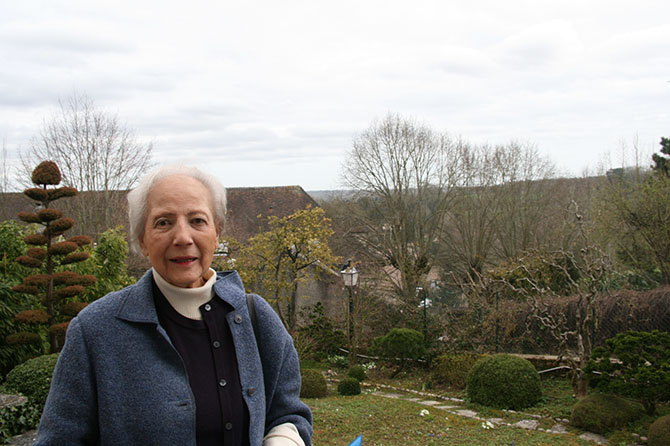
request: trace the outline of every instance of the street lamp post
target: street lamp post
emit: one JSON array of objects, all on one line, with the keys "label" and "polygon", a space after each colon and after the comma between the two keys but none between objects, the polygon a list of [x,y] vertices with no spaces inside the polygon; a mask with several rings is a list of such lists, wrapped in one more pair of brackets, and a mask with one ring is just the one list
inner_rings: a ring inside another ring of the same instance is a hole
[{"label": "street lamp post", "polygon": [[352,366],[355,362],[354,333],[354,304],[353,295],[354,289],[357,285],[358,277],[359,273],[350,261],[346,268],[340,272],[344,282],[345,287],[348,289],[348,311],[349,333],[350,359],[350,363]]},{"label": "street lamp post", "polygon": [[[426,342],[427,338],[427,324],[426,301],[426,293],[423,293],[423,301],[421,305],[423,306],[423,325],[424,343]],[[420,298],[423,291],[423,288],[420,286],[416,286],[415,290],[417,299]]]}]

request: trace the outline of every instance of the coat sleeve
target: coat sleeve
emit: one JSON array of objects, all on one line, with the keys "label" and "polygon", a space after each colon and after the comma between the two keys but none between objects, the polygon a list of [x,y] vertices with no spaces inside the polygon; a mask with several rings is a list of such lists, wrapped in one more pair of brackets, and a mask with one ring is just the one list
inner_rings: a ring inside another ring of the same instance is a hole
[{"label": "coat sleeve", "polygon": [[39,426],[35,446],[62,445],[66,444],[75,446],[94,445],[98,443],[97,405],[94,372],[86,346],[84,331],[79,320],[76,318],[71,321],[67,331],[65,344],[56,364],[49,392]]},{"label": "coat sleeve", "polygon": [[275,427],[287,423],[292,423],[297,429],[306,446],[311,446],[312,430],[312,413],[308,406],[300,400],[301,378],[299,360],[291,337],[274,311],[264,299],[257,298],[261,340],[261,352],[265,384],[266,408],[266,417],[265,436]]}]

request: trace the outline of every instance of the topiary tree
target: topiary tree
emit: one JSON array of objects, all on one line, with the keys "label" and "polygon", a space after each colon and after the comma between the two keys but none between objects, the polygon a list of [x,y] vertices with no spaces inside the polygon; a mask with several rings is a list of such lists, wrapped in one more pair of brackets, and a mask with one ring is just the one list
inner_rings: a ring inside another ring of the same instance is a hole
[{"label": "topiary tree", "polygon": [[365,371],[361,365],[355,365],[350,368],[348,372],[348,376],[356,379],[360,382],[364,381],[366,379],[366,375]]},{"label": "topiary tree", "polygon": [[650,425],[648,435],[648,446],[665,446],[670,444],[670,415],[666,415],[659,418]]},{"label": "topiary tree", "polygon": [[360,382],[357,378],[349,377],[341,380],[338,386],[338,394],[345,396],[350,396],[357,395],[361,393],[361,389]]},{"label": "topiary tree", "polygon": [[401,371],[409,360],[417,360],[425,355],[425,347],[423,334],[413,329],[401,328],[394,328],[385,335],[374,339],[372,343],[371,350],[373,354],[378,355],[385,359],[399,364],[399,368],[394,372],[394,376]]},{"label": "topiary tree", "polygon": [[627,331],[605,341],[608,346],[596,348],[586,370],[589,376],[589,384],[601,391],[615,393],[632,397],[641,400],[648,414],[653,415],[656,410],[656,404],[661,401],[670,401],[670,333],[656,330],[650,332]]},{"label": "topiary tree", "polygon": [[600,434],[604,434],[620,428],[637,419],[642,415],[643,411],[639,404],[634,404],[629,401],[615,395],[598,393],[590,395],[577,402],[571,411],[570,424],[575,427]]},{"label": "topiary tree", "polygon": [[475,363],[468,376],[466,391],[470,401],[487,406],[502,409],[511,409],[515,410],[533,406],[541,400],[542,392],[539,374],[531,363],[525,359],[507,354],[498,354],[485,357]]},{"label": "topiary tree", "polygon": [[51,207],[53,202],[64,197],[71,197],[77,194],[77,190],[71,187],[50,187],[60,184],[61,174],[57,165],[51,161],[44,161],[33,170],[31,180],[37,187],[25,189],[23,193],[37,204],[36,212],[19,212],[18,216],[22,221],[44,227],[41,231],[26,236],[23,241],[31,247],[15,259],[18,264],[38,271],[37,273],[25,276],[22,282],[12,288],[15,292],[37,296],[42,300],[38,307],[22,311],[16,314],[15,318],[25,329],[6,338],[8,344],[42,343],[39,327],[48,326],[49,351],[53,353],[60,349],[62,339],[70,319],[81,309],[82,305],[71,304],[84,291],[84,287],[95,283],[96,279],[91,275],[82,275],[72,271],[70,265],[89,259],[90,254],[81,248],[92,242],[89,236],[75,236],[65,240],[64,233],[74,226],[74,220],[64,216],[62,211]]},{"label": "topiary tree", "polygon": [[301,370],[301,384],[300,397],[305,398],[314,398],[325,397],[327,394],[327,383],[325,377],[319,370],[312,369]]}]

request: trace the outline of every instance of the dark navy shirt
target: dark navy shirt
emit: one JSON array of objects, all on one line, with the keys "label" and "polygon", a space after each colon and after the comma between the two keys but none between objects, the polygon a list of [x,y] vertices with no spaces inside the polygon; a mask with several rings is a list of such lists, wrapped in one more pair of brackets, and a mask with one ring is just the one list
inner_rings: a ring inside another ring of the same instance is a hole
[{"label": "dark navy shirt", "polygon": [[233,309],[230,305],[216,297],[200,307],[203,320],[195,320],[184,317],[172,307],[154,282],[153,287],[155,300],[159,321],[183,360],[189,379],[189,383],[195,399],[196,409],[196,433],[198,446],[248,446],[249,415],[242,394],[237,361],[231,333],[226,318],[227,313]]}]

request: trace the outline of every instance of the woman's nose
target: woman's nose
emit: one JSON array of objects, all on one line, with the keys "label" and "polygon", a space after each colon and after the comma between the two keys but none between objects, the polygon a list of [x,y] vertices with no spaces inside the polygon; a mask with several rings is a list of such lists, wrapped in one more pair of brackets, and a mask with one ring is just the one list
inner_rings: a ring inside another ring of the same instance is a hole
[{"label": "woman's nose", "polygon": [[186,222],[178,221],[175,227],[175,231],[173,241],[174,245],[181,245],[190,244],[193,242],[190,230],[190,226]]}]

